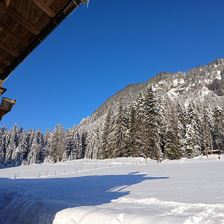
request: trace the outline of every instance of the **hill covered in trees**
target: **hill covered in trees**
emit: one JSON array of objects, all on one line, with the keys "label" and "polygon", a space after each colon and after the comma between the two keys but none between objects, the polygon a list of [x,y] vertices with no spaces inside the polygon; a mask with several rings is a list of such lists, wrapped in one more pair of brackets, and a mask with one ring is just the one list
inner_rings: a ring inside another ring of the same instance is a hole
[{"label": "hill covered in trees", "polygon": [[213,151],[223,154],[224,148],[224,60],[220,59],[206,66],[202,66],[191,70],[186,73],[179,72],[175,73],[161,73],[146,83],[131,85],[116,94],[106,101],[98,110],[76,127],[66,130],[60,125],[56,126],[55,130],[42,133],[40,131],[30,130],[26,131],[16,126],[11,131],[3,127],[0,130],[0,162],[1,166],[15,166],[23,164],[40,163],[48,161],[53,162],[85,158],[98,158],[102,159],[106,158],[127,157],[144,157],[158,160],[169,159],[179,159],[183,157],[191,158],[202,154],[206,155]]}]

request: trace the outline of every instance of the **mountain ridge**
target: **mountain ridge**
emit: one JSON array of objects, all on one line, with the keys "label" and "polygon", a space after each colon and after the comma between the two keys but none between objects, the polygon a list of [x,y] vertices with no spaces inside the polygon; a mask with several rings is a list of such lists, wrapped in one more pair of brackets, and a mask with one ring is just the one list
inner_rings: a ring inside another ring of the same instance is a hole
[{"label": "mountain ridge", "polygon": [[[116,110],[116,106],[121,99],[126,106],[136,100],[137,96],[140,92],[144,92],[150,85],[157,91],[163,94],[167,92],[172,98],[178,90],[183,95],[187,87],[189,87],[189,83],[194,79],[196,80],[193,82],[200,82],[204,81],[203,85],[207,80],[208,84],[205,87],[217,94],[219,96],[224,96],[224,58],[219,58],[214,60],[206,65],[200,65],[193,68],[185,72],[181,71],[173,72],[161,72],[155,75],[155,76],[144,82],[131,84],[128,85],[121,90],[117,92],[110,97],[89,116],[77,125],[78,127],[87,124],[85,123],[89,120],[94,122],[95,121],[106,113],[108,109]],[[211,74],[207,74],[214,70],[221,69],[221,73]],[[192,91],[195,95],[195,88],[191,88],[188,92]],[[210,78],[212,81],[208,82]],[[206,89],[204,89],[204,90],[206,94]],[[197,96],[200,93],[196,93]],[[213,76],[212,78],[209,76]]]}]

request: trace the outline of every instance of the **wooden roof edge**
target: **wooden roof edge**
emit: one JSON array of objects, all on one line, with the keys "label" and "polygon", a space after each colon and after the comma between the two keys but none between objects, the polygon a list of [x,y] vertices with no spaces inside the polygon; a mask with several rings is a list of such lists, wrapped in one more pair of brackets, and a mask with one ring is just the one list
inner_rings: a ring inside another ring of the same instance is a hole
[{"label": "wooden roof edge", "polygon": [[12,71],[34,50],[50,33],[74,10],[80,5],[83,3],[87,3],[88,0],[70,0],[60,12],[56,14],[56,15],[50,23],[37,35],[33,42],[30,43],[28,47],[26,47],[24,51],[21,53],[1,75],[1,79],[5,81]]}]

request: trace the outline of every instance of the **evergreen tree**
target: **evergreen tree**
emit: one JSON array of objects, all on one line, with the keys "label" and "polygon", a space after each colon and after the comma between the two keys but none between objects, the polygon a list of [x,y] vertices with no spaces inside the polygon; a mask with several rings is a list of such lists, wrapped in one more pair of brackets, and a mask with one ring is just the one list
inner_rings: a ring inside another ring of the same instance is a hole
[{"label": "evergreen tree", "polygon": [[213,112],[214,129],[213,130],[213,138],[214,150],[219,150],[217,151],[223,152],[224,148],[224,115],[223,108],[217,107],[216,107]]},{"label": "evergreen tree", "polygon": [[159,100],[157,104],[159,104],[159,120],[158,118],[159,124],[159,131],[160,147],[162,155],[164,155],[165,149],[166,139],[167,123],[166,118],[168,117],[167,113],[167,109],[169,104],[170,103],[168,99],[165,98],[164,100],[164,98]]},{"label": "evergreen tree", "polygon": [[165,158],[172,159],[178,159],[182,158],[183,154],[180,142],[181,137],[180,136],[180,127],[177,112],[175,109],[174,105],[171,109],[171,110],[168,117],[169,119],[169,123],[167,127],[166,134],[165,143],[164,154]]},{"label": "evergreen tree", "polygon": [[137,155],[142,157],[146,156],[145,153],[146,146],[145,143],[145,115],[145,98],[143,94],[141,93],[140,93],[137,100],[136,104],[135,121],[133,124],[134,125],[133,128],[134,145],[134,149],[137,154]]},{"label": "evergreen tree", "polygon": [[112,154],[111,150],[109,149],[109,145],[108,138],[111,131],[112,121],[112,113],[110,109],[109,109],[106,116],[105,120],[104,125],[102,136],[102,146],[100,150],[99,151],[98,158],[103,159],[110,158]]},{"label": "evergreen tree", "polygon": [[203,131],[202,133],[203,137],[202,146],[202,153],[207,156],[208,156],[209,152],[212,151],[213,151],[213,147],[212,134],[212,129],[211,120],[210,118],[208,109],[204,107],[203,109],[202,126]]},{"label": "evergreen tree", "polygon": [[162,154],[160,146],[160,130],[159,126],[160,120],[160,112],[159,107],[157,103],[157,100],[153,91],[152,87],[149,87],[146,92],[145,97],[143,115],[143,126],[144,128],[143,139],[142,139],[144,147],[144,156],[154,159],[158,160],[157,161],[161,160],[162,156]]},{"label": "evergreen tree", "polygon": [[134,157],[138,157],[140,156],[141,140],[140,136],[142,136],[139,134],[138,127],[137,118],[136,107],[137,106],[133,105],[129,108],[129,118],[128,122],[127,139],[127,146],[126,155],[124,156],[130,157],[130,156]]},{"label": "evergreen tree", "polygon": [[51,142],[49,152],[49,157],[50,161],[55,162],[57,162],[62,161],[63,157],[64,143],[64,139],[65,135],[63,127],[61,125],[57,125],[51,137]]},{"label": "evergreen tree", "polygon": [[127,136],[128,120],[126,110],[123,108],[122,103],[123,102],[120,102],[118,108],[117,113],[114,118],[114,121],[111,128],[111,132],[109,134],[109,140],[108,145],[111,150],[111,156],[112,158],[123,157],[126,155],[127,147]]},{"label": "evergreen tree", "polygon": [[185,137],[184,148],[186,155],[188,158],[192,158],[201,154],[201,141],[199,129],[198,117],[195,109],[194,105],[191,103],[188,108],[187,115],[187,119],[186,132]]},{"label": "evergreen tree", "polygon": [[102,149],[101,141],[102,143],[101,137],[102,139],[101,135],[102,137],[102,130],[101,132],[100,128],[97,128],[95,132],[95,139],[94,137],[95,141],[94,139],[93,149],[91,155],[90,159],[91,158],[92,159],[96,159],[98,156],[98,152],[101,147]]},{"label": "evergreen tree", "polygon": [[87,132],[83,132],[81,136],[81,146],[80,155],[80,159],[86,158],[85,157],[86,153],[87,141]]},{"label": "evergreen tree", "polygon": [[185,139],[186,131],[187,121],[185,108],[181,106],[181,105],[178,101],[176,107],[176,108],[178,120],[179,128],[180,142],[180,146],[182,150],[183,154],[185,154],[184,149]]},{"label": "evergreen tree", "polygon": [[15,165],[15,161],[14,158],[12,158],[14,152],[18,146],[19,142],[19,128],[15,125],[11,131],[10,130],[9,137],[9,142],[6,149],[5,163],[9,165]]},{"label": "evergreen tree", "polygon": [[7,145],[6,141],[7,137],[6,137],[8,133],[6,128],[5,127],[1,127],[3,128],[0,128],[0,166],[4,165],[6,153],[6,149]]},{"label": "evergreen tree", "polygon": [[63,150],[63,161],[65,161],[69,159],[72,151],[75,149],[75,141],[74,136],[72,130],[69,130],[69,131],[65,133],[64,147]]},{"label": "evergreen tree", "polygon": [[81,157],[82,143],[82,138],[80,133],[76,132],[74,134],[74,137],[73,137],[75,145],[74,146],[69,157],[70,160],[79,159],[83,158]]},{"label": "evergreen tree", "polygon": [[100,130],[101,129],[97,128],[95,129],[88,135],[87,142],[87,146],[86,150],[87,154],[86,153],[86,158],[93,159],[93,158],[95,159],[97,158],[99,149],[103,146],[101,146],[101,141],[100,137],[101,135]]},{"label": "evergreen tree", "polygon": [[43,148],[43,143],[42,134],[38,131],[35,135],[35,136],[32,143],[29,154],[28,155],[28,163],[31,164],[39,164],[43,162],[44,161]]},{"label": "evergreen tree", "polygon": [[52,136],[53,135],[52,132],[51,132],[48,130],[47,130],[45,135],[44,136],[44,143],[45,157],[45,161],[48,161],[50,157],[49,155],[51,142]]},{"label": "evergreen tree", "polygon": [[12,155],[12,160],[15,161],[15,166],[18,166],[22,164],[27,164],[27,157],[30,150],[30,144],[29,146],[30,137],[30,133],[28,132],[23,132],[20,139],[18,146],[14,151]]}]

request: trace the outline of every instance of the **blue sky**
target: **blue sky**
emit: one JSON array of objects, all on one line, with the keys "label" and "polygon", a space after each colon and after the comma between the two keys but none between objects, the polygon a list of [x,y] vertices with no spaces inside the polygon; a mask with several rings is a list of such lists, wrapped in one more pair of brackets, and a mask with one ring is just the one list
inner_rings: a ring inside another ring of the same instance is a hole
[{"label": "blue sky", "polygon": [[88,116],[110,96],[130,83],[136,83],[145,81],[161,71],[186,71],[192,67],[207,63],[224,56],[224,15],[223,11],[224,5],[223,0],[181,0],[144,0],[140,1],[128,0],[90,0],[89,8],[82,6],[63,22],[12,74],[5,83],[5,87],[9,89],[4,96],[15,98],[18,102],[11,112],[2,120],[1,124],[11,128],[15,123],[27,129],[31,128],[44,130],[53,128],[57,124],[61,124],[68,128],[78,123],[84,117]]}]

